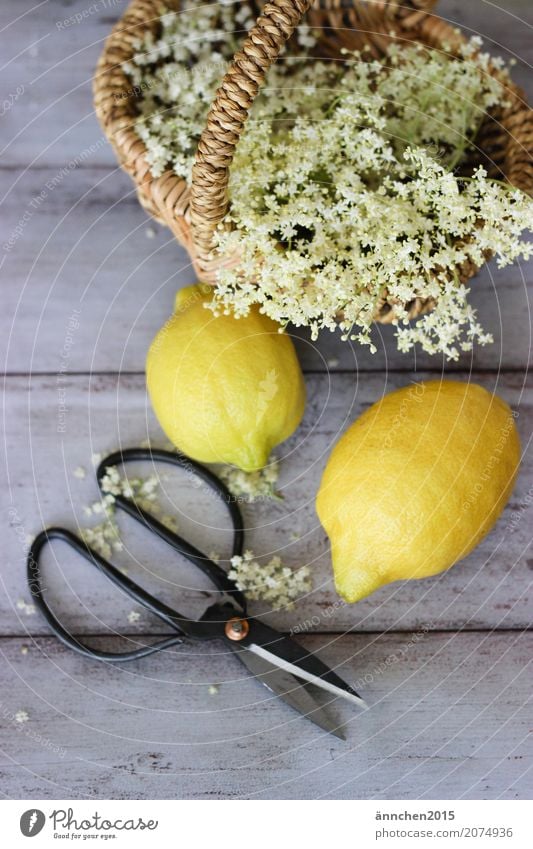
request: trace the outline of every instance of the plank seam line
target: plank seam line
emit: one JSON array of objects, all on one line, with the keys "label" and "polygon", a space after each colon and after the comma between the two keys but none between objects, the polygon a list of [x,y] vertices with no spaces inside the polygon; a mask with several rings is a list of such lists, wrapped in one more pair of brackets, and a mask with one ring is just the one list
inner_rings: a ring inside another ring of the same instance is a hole
[{"label": "plank seam line", "polygon": [[[409,635],[418,630],[416,626],[410,629],[381,631],[309,631],[295,635],[296,641],[299,637],[314,636],[334,637],[357,636]],[[428,631],[425,635],[454,634],[480,634],[533,633],[533,626],[525,627],[495,628],[474,628],[470,629],[462,628],[437,629]],[[174,632],[164,632],[146,633],[142,632],[132,633],[126,633],[119,634],[91,633],[72,634],[73,638],[88,639],[102,639],[117,640],[125,638],[135,639],[144,638],[164,639],[168,637],[177,636]],[[0,634],[0,640],[55,639],[53,634],[42,632],[27,634]],[[279,632],[289,636],[290,632]]]},{"label": "plank seam line", "polygon": [[[461,375],[482,374],[493,375],[523,375],[527,380],[530,376],[531,370],[526,363],[524,366],[503,368],[482,367],[478,369],[460,368],[446,373],[447,377]],[[133,370],[113,371],[77,371],[71,370],[66,377],[144,377],[146,372]],[[383,369],[378,367],[374,369],[362,368],[328,370],[324,369],[303,369],[303,373],[307,375],[323,374],[346,375],[360,374],[369,375],[376,375],[383,373]],[[1,372],[2,377],[6,380],[25,377],[40,378],[49,378],[57,376],[57,371],[35,371],[30,372],[20,371]],[[418,369],[412,368],[387,368],[384,374],[412,374],[423,373],[444,375],[443,369],[434,367],[423,367]]]}]

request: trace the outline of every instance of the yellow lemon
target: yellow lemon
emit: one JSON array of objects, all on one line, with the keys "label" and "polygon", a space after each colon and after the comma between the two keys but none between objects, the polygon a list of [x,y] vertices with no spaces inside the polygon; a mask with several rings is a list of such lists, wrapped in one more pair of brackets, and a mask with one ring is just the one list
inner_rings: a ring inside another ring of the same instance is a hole
[{"label": "yellow lemon", "polygon": [[216,315],[204,306],[212,297],[212,288],[205,285],[195,285],[179,291],[176,299],[175,312],[155,337],[147,357],[147,387],[154,411],[166,435],[183,452],[197,461],[229,463],[249,472],[263,468],[273,447],[291,435],[301,420],[305,404],[305,385],[292,341],[287,335],[279,333],[279,326],[255,308],[247,316],[238,319],[231,315]]},{"label": "yellow lemon", "polygon": [[337,591],[346,600],[354,603],[383,585],[397,580],[427,577],[447,569],[471,551],[493,526],[511,494],[519,464],[520,444],[511,409],[504,402],[478,385],[447,381],[431,381],[411,385],[385,396],[356,420],[335,446],[323,475],[316,503],[318,515],[331,541],[333,566]]}]

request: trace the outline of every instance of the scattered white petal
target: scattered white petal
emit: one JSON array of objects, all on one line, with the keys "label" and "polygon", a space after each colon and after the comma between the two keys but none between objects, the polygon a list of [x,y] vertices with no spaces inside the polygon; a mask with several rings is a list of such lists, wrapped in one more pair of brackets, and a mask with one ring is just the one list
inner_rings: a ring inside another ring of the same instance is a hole
[{"label": "scattered white petal", "polygon": [[17,600],[16,605],[19,610],[23,612],[27,615],[32,615],[36,613],[36,606],[32,603],[28,603],[23,599],[21,598]]},{"label": "scattered white petal", "polygon": [[[159,478],[154,474],[146,478],[137,477],[127,478],[123,477],[116,467],[107,467],[101,481],[101,499],[83,508],[85,516],[104,516],[103,521],[94,526],[82,529],[80,533],[85,542],[99,554],[106,559],[110,558],[113,551],[118,552],[122,551],[124,546],[121,539],[120,530],[115,517],[115,500],[117,495],[122,495],[133,500],[142,509],[155,515],[161,514],[161,508],[157,500],[157,490],[159,486]],[[167,514],[164,518],[169,528],[176,531],[177,527],[176,520]]]},{"label": "scattered white petal", "polygon": [[18,710],[15,714],[15,721],[22,724],[22,723],[26,723],[29,719],[29,714],[24,710]]},{"label": "scattered white petal", "polygon": [[267,564],[262,564],[257,561],[252,551],[246,550],[243,555],[231,558],[231,568],[227,575],[245,595],[250,601],[257,601],[261,600],[269,603],[273,608],[291,610],[296,600],[310,591],[312,585],[309,568],[306,566],[293,570],[283,565],[279,557],[275,556]]},{"label": "scattered white petal", "polygon": [[279,474],[279,461],[273,456],[265,467],[259,471],[248,473],[232,466],[221,467],[220,477],[226,484],[231,494],[250,502],[264,498],[274,498],[281,499],[282,497],[275,489]]}]

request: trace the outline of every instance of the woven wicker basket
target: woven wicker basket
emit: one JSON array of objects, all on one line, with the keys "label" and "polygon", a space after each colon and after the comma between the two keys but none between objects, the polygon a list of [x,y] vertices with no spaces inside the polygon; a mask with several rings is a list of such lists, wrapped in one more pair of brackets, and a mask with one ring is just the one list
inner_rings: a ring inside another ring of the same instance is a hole
[{"label": "woven wicker basket", "polygon": [[[133,0],[107,40],[98,64],[94,81],[94,96],[97,116],[123,167],[135,181],[140,202],[153,217],[168,226],[188,251],[197,274],[203,281],[214,282],[217,270],[224,264],[235,262],[235,258],[210,259],[214,231],[228,209],[228,177],[233,155],[251,106],[268,69],[305,14],[307,22],[320,31],[319,56],[339,57],[342,48],[358,49],[367,44],[376,58],[384,53],[393,38],[404,43],[417,41],[436,48],[456,49],[464,39],[459,32],[430,12],[437,0],[307,0],[274,0],[265,4],[257,21],[230,67],[219,88],[198,147],[191,186],[169,170],[158,178],[152,178],[146,159],[146,148],[135,132],[134,124],[138,114],[138,98],[121,66],[134,52],[134,42],[149,29],[156,35],[158,31],[161,0]],[[476,160],[484,165],[492,176],[503,178],[530,194],[533,190],[533,114],[519,89],[513,85],[507,91],[508,107],[496,110],[486,118],[475,141]],[[394,305],[385,294],[375,316],[375,320],[386,323],[394,319]],[[433,301],[417,299],[409,305],[410,318],[432,309]],[[463,283],[478,270],[472,263],[466,263],[457,270]],[[179,0],[165,0],[168,8],[179,9]]]}]

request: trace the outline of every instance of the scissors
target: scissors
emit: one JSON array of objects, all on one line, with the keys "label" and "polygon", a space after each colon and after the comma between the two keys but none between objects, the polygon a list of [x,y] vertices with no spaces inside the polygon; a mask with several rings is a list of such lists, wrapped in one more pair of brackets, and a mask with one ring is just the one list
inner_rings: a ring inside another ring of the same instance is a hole
[{"label": "scissors", "polygon": [[[217,599],[197,620],[188,618],[150,594],[111,564],[80,538],[66,528],[52,527],[44,530],[35,538],[28,553],[27,572],[29,587],[34,600],[56,637],[67,647],[86,657],[110,663],[119,663],[141,658],[182,643],[184,637],[195,640],[220,639],[268,689],[324,730],[344,740],[344,734],[329,717],[315,697],[317,690],[345,698],[358,706],[365,706],[363,699],[327,665],[292,639],[275,630],[261,620],[248,616],[246,600],[243,594],[220,566],[129,498],[121,494],[115,496],[115,505],[167,543],[204,573],[216,587]],[[48,605],[38,560],[43,549],[50,540],[62,540],[103,573],[119,588],[166,623],[174,633],[158,642],[132,650],[116,653],[91,648],[66,630]],[[232,556],[242,555],[244,543],[243,519],[238,506],[223,482],[210,470],[182,454],[156,449],[131,448],[113,453],[101,461],[96,472],[99,489],[103,491],[102,482],[109,467],[122,466],[134,461],[156,461],[183,468],[207,484],[227,507],[233,527]]]}]

